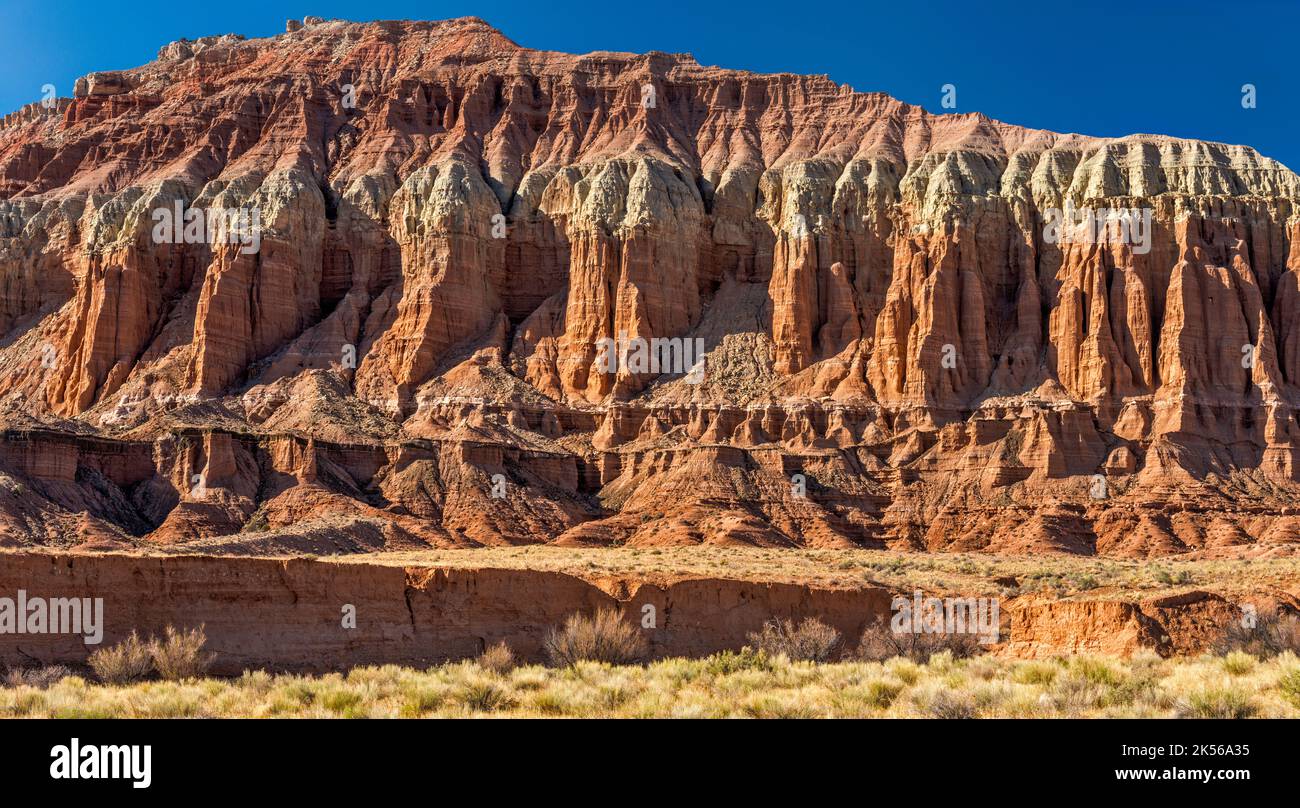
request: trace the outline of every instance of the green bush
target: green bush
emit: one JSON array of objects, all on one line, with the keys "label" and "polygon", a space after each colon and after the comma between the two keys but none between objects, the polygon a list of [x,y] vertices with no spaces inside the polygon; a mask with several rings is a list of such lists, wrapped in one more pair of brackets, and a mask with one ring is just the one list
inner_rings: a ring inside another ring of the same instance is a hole
[{"label": "green bush", "polygon": [[749,647],[744,647],[739,652],[727,650],[710,656],[704,662],[704,667],[706,672],[713,675],[726,675],[738,672],[752,670],[769,671],[773,668],[772,661],[766,653]]},{"label": "green bush", "polygon": [[1300,667],[1296,667],[1288,670],[1279,678],[1277,685],[1284,698],[1294,705],[1300,708]]}]

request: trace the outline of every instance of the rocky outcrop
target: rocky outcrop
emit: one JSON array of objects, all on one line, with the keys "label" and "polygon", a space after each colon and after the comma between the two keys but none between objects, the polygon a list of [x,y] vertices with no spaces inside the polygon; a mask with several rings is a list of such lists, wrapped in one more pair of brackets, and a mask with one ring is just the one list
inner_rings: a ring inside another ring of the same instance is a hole
[{"label": "rocky outcrop", "polygon": [[[1300,480],[1299,176],[1249,148],[1159,136],[1093,138],[1026,129],[972,114],[940,115],[820,78],[725,71],[668,53],[572,55],[521,48],[481,20],[358,23],[310,18],[269,39],[216,36],[167,44],[149,66],[86,76],[68,98],[14,112],[0,127],[0,421],[55,453],[36,460],[22,437],[0,449],[5,477],[19,493],[0,503],[0,528],[9,544],[178,544],[253,550],[537,542],[658,544],[696,542],[1116,555],[1275,555],[1295,552]],[[152,457],[129,471],[101,461],[104,452]]]},{"label": "rocky outcrop", "polygon": [[[505,641],[522,660],[542,661],[545,633],[572,614],[613,608],[641,632],[653,657],[698,656],[741,647],[767,620],[817,618],[841,631],[851,651],[866,628],[891,619],[892,592],[883,588],[825,589],[785,583],[682,577],[654,580],[579,577],[535,570],[430,568],[286,559],[4,553],[0,567],[0,597],[33,599],[102,598],[102,645],[116,642],[133,632],[159,635],[166,626],[203,626],[216,660],[215,673],[236,674],[249,668],[318,671],[388,663],[421,665],[476,656],[489,646]],[[1240,606],[1201,591],[1144,603],[1116,601],[1056,601],[1032,595],[1004,602],[1000,611],[1002,641],[989,649],[1004,656],[1039,657],[1085,652],[1126,656],[1142,648],[1165,655],[1198,653],[1206,648],[1228,618],[1241,618]],[[0,634],[0,665],[83,664],[90,650],[82,633]],[[249,631],[249,614],[257,614],[257,631]]]}]

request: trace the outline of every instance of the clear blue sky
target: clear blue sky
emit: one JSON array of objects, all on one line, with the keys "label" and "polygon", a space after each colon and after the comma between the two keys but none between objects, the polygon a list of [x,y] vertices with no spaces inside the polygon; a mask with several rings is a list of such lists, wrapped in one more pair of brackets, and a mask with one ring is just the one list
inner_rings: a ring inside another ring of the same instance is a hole
[{"label": "clear blue sky", "polygon": [[[599,50],[691,52],[702,64],[754,70],[826,74],[861,91],[880,91],[939,112],[942,84],[956,85],[958,111],[981,111],[996,119],[1027,126],[1105,136],[1147,132],[1248,144],[1300,171],[1300,3],[1295,0],[1135,0],[1131,2],[946,2],[858,0],[834,3],[710,0],[594,3],[556,0],[454,2],[218,0],[212,2],[67,0],[0,0],[0,49],[7,68],[0,72],[0,110],[7,112],[40,98],[41,85],[52,82],[60,95],[70,95],[74,78],[95,70],[133,67],[152,59],[161,45],[176,39],[233,32],[252,37],[282,32],[286,18],[310,15],[351,19],[437,19],[469,15],[481,16],[523,46],[577,52]],[[1257,108],[1243,110],[1241,86],[1249,82],[1257,87]]]}]

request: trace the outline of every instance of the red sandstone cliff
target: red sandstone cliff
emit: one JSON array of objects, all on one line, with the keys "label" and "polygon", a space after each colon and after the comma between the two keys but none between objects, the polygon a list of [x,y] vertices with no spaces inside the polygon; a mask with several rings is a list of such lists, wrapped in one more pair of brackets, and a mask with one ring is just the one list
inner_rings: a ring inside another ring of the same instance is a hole
[{"label": "red sandstone cliff", "polygon": [[[1154,136],[1101,139],[1023,129],[973,114],[936,116],[878,93],[858,93],[823,78],[707,69],[682,54],[562,54],[521,48],[478,19],[440,22],[318,23],[262,41],[228,36],[170,43],[149,66],[79,80],[74,97],[5,116],[0,135],[0,540],[7,544],[160,543],[243,551],[525,542],[604,543],[726,542],[1144,555],[1284,554],[1300,546],[1300,249],[1300,177],[1248,148]],[[154,213],[179,201],[187,208],[256,210],[260,243],[157,243]],[[1050,212],[1070,206],[1152,211],[1146,243],[1056,243],[1044,237]],[[601,366],[601,339],[701,339],[703,376]]]}]

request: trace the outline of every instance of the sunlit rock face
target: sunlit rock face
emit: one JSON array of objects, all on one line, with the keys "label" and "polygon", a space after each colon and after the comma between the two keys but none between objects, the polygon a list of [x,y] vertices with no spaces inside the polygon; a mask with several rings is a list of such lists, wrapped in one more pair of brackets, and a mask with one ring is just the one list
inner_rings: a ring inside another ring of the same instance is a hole
[{"label": "sunlit rock face", "polygon": [[69,98],[6,115],[0,128],[0,536],[4,544],[178,545],[232,552],[325,551],[510,543],[635,544],[711,543],[1150,555],[1284,555],[1300,547],[1300,251],[1300,177],[1249,148],[1155,136],[1103,139],[1028,130],[974,114],[940,115],[813,76],[761,75],[701,66],[684,54],[565,54],[521,48],[479,19],[436,22],[311,22],[261,41],[231,35],[170,43],[149,66],[84,77]]}]

